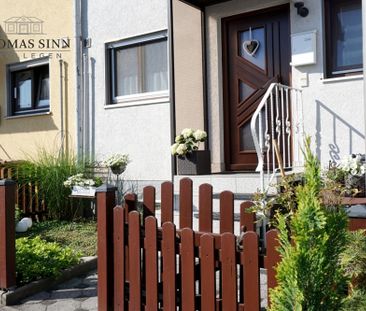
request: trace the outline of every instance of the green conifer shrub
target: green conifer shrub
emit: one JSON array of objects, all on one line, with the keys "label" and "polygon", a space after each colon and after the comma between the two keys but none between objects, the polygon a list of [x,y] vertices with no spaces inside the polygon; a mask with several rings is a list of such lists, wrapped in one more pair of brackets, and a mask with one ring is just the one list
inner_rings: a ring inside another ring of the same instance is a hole
[{"label": "green conifer shrub", "polygon": [[341,206],[325,206],[321,203],[320,194],[322,186],[320,163],[310,149],[310,141],[308,137],[305,142],[305,162],[304,185],[296,187],[297,209],[291,215],[277,214],[280,245],[279,249],[282,259],[277,268],[277,274],[278,286],[270,292],[271,302],[270,311],[298,311],[302,310],[311,311],[323,311],[341,310],[342,303],[347,293],[347,279],[340,264],[340,255],[345,250],[347,238],[347,217]]}]

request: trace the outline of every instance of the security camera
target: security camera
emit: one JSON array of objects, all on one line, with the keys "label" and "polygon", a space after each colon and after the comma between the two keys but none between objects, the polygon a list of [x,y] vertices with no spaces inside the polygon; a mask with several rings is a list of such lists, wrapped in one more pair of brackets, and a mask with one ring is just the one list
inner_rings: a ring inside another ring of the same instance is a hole
[{"label": "security camera", "polygon": [[304,6],[304,2],[302,2],[298,1],[294,3],[294,6],[297,10],[297,14],[301,16],[302,17],[306,17],[309,13],[309,9]]}]

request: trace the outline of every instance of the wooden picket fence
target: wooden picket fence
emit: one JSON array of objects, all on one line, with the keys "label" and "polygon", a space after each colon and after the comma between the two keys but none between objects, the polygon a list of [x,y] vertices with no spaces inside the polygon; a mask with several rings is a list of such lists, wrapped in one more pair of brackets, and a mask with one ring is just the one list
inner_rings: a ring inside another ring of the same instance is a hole
[{"label": "wooden picket fence", "polygon": [[196,231],[192,229],[193,196],[191,179],[185,178],[180,181],[179,210],[179,228],[174,224],[173,183],[164,182],[161,187],[161,216],[159,221],[155,214],[155,187],[146,187],[143,191],[143,212],[136,211],[136,195],[130,194],[126,196],[124,206],[115,206],[115,187],[100,189],[97,195],[98,217],[98,306],[99,310],[221,310],[260,310],[260,267],[261,257],[267,272],[267,288],[273,288],[276,284],[274,268],[280,260],[277,250],[277,232],[273,230],[267,232],[266,250],[261,247],[255,229],[255,215],[247,210],[251,205],[250,201],[241,204],[240,221],[242,232],[240,236],[234,235],[234,195],[229,191],[220,193],[220,233],[212,233],[212,186],[207,184],[201,185],[199,189],[199,227]]},{"label": "wooden picket fence", "polygon": [[47,215],[47,210],[44,198],[43,199],[39,193],[39,188],[37,184],[29,183],[21,183],[17,182],[18,178],[18,174],[15,165],[9,165],[10,163],[0,164],[0,179],[11,179],[17,181],[16,190],[16,204],[21,211],[22,211],[24,215],[34,218],[38,220],[43,218]]}]

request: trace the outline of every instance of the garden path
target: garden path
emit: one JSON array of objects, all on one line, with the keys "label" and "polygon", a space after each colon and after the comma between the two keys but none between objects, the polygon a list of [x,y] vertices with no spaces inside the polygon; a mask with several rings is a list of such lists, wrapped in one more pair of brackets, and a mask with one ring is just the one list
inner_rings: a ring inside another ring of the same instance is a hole
[{"label": "garden path", "polygon": [[0,311],[97,311],[97,275],[95,271],[82,277],[74,278],[69,281],[59,285],[53,289],[39,293],[20,302],[20,304],[12,306],[0,307]]},{"label": "garden path", "polygon": [[[10,306],[0,307],[0,311],[97,311],[97,277],[96,270],[84,276],[72,279],[48,291],[41,292],[22,301],[18,305]],[[265,270],[261,269],[260,277],[261,297],[261,310],[265,310],[267,306],[266,288],[267,284],[267,278]]]}]

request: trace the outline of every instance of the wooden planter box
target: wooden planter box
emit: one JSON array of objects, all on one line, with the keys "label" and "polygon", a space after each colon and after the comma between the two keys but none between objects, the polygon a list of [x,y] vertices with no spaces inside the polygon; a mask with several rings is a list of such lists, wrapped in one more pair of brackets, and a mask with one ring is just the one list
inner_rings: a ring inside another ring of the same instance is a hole
[{"label": "wooden planter box", "polygon": [[211,173],[211,169],[210,152],[209,150],[197,150],[189,153],[184,157],[177,157],[177,171],[178,175],[206,175]]}]

